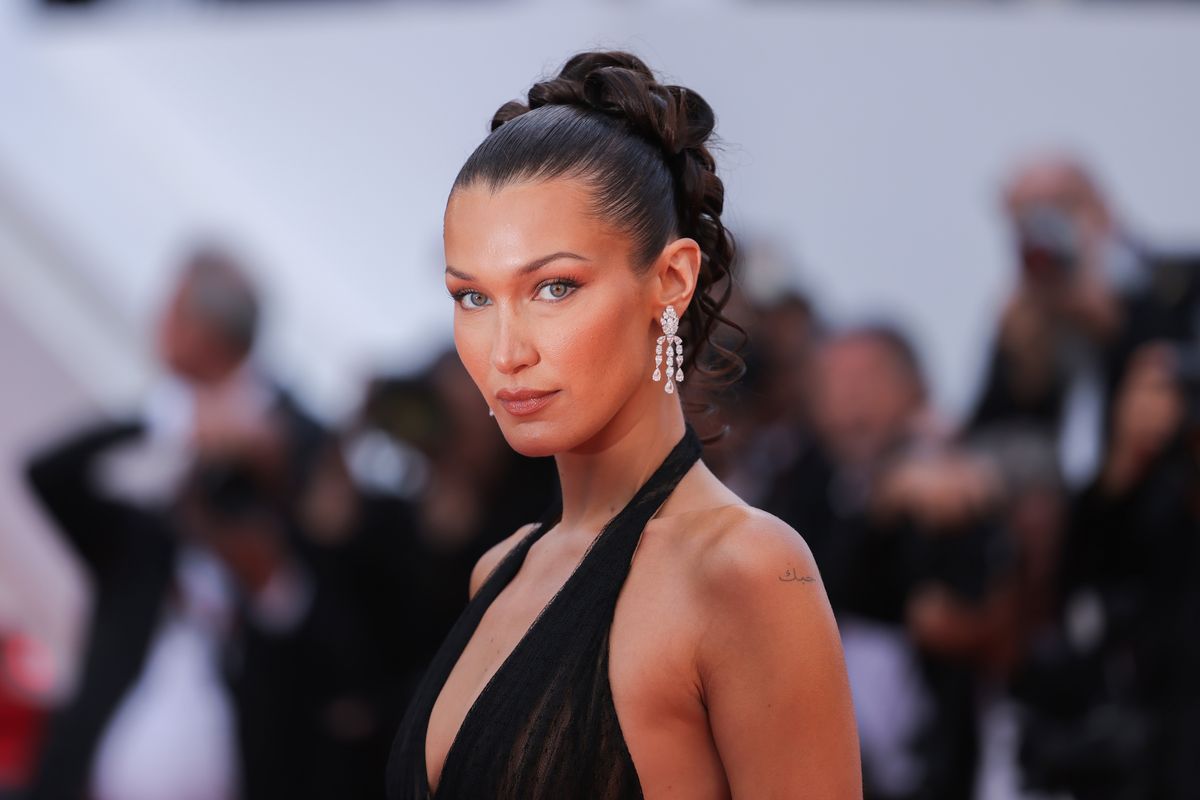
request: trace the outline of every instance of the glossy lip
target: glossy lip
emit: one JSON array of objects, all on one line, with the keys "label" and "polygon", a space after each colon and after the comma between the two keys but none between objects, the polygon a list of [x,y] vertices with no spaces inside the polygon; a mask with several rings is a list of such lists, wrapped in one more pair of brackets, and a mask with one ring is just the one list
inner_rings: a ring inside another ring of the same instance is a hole
[{"label": "glossy lip", "polygon": [[524,416],[536,413],[546,406],[557,394],[558,390],[545,391],[523,388],[514,390],[502,389],[496,393],[496,397],[507,412],[514,416]]}]

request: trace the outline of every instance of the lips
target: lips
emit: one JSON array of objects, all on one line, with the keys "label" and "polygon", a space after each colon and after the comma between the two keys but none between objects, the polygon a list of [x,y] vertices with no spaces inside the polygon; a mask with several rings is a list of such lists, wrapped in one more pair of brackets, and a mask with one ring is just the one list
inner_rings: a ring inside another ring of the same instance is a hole
[{"label": "lips", "polygon": [[512,390],[504,389],[496,392],[496,397],[507,412],[514,416],[524,416],[536,413],[545,407],[558,394],[557,390],[548,391],[529,389],[518,389]]}]

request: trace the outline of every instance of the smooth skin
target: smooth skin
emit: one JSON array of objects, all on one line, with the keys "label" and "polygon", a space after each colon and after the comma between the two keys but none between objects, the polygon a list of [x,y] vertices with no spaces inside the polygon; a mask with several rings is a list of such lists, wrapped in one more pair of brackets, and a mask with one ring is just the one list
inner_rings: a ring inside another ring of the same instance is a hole
[{"label": "smooth skin", "polygon": [[[581,179],[564,178],[511,184],[496,190],[477,185],[453,191],[445,215],[446,283],[456,302],[453,333],[461,360],[487,400],[509,444],[524,455],[555,455],[563,496],[562,521],[533,544],[520,570],[487,610],[432,708],[425,744],[430,786],[437,788],[445,756],[472,702],[578,563],[605,523],[630,500],[685,432],[679,397],[650,379],[660,315],[668,303],[682,313],[696,288],[701,253],[695,240],[681,237],[667,244],[647,272],[635,272],[627,236],[590,212],[590,190]],[[646,798],[862,798],[859,747],[838,631],[813,558],[802,537],[777,518],[746,505],[699,461],[645,528],[615,609],[610,638],[610,678],[617,715]],[[496,393],[522,389],[556,392],[549,403],[532,415],[511,415]],[[505,554],[531,529],[526,526],[492,548],[479,560],[471,576],[472,597]]]}]

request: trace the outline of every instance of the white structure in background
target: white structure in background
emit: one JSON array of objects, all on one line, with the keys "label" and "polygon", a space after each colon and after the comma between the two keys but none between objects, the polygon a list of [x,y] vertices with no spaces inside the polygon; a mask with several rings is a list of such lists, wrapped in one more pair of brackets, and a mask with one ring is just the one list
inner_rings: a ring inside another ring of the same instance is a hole
[{"label": "white structure in background", "polygon": [[[227,234],[251,250],[272,300],[266,353],[320,411],[337,416],[357,400],[362,377],[375,368],[415,366],[448,340],[450,305],[441,286],[440,227],[445,196],[460,163],[484,135],[491,112],[577,50],[597,46],[628,47],[706,96],[718,111],[731,224],[765,232],[797,252],[818,302],[830,313],[860,315],[883,309],[910,323],[943,407],[961,411],[970,399],[1000,293],[1010,277],[1009,253],[993,193],[1014,159],[1045,145],[1072,147],[1094,164],[1127,218],[1153,237],[1175,243],[1200,241],[1200,110],[1192,77],[1200,73],[1200,8],[1193,6],[858,4],[707,3],[704,14],[679,15],[677,3],[473,4],[451,7],[397,2],[236,8],[220,4],[128,5],[105,14],[36,17],[27,3],[0,3],[0,327],[15,330],[4,351],[5,415],[0,421],[0,613],[37,622],[66,660],[84,593],[61,553],[32,533],[31,512],[16,501],[13,466],[19,444],[78,404],[121,407],[146,384],[149,359],[139,341],[179,251],[197,234]],[[13,387],[42,391],[32,401]],[[17,563],[24,575],[2,574]]]}]

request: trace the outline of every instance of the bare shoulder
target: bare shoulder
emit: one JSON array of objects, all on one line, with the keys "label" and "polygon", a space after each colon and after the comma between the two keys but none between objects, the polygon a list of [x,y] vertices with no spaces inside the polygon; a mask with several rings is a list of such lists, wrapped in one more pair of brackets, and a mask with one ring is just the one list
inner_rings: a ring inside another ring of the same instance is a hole
[{"label": "bare shoulder", "polygon": [[509,536],[490,547],[477,561],[472,570],[469,585],[469,598],[474,598],[475,594],[508,553],[527,535],[535,529],[538,523],[530,523],[523,526]]},{"label": "bare shoulder", "polygon": [[693,546],[686,548],[689,575],[701,583],[702,595],[723,603],[727,595],[741,595],[748,589],[777,588],[780,583],[794,583],[819,587],[820,579],[812,554],[801,534],[776,516],[747,504],[701,464],[680,488],[674,527],[681,529]]},{"label": "bare shoulder", "polygon": [[[719,508],[704,516],[701,545],[695,556],[693,576],[707,626],[696,651],[702,668],[757,669],[764,666],[762,649],[797,657],[792,668],[805,664],[820,670],[840,662],[840,642],[835,621],[813,554],[800,533],[770,513],[742,504]],[[759,660],[758,664],[740,664],[742,657]]]},{"label": "bare shoulder", "polygon": [[810,549],[800,533],[775,516],[745,504],[737,504],[718,509],[706,516],[704,546],[698,555],[697,578],[708,584],[706,593],[723,602],[747,592],[773,594],[780,584],[819,585],[820,577]]}]

